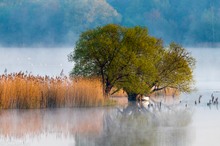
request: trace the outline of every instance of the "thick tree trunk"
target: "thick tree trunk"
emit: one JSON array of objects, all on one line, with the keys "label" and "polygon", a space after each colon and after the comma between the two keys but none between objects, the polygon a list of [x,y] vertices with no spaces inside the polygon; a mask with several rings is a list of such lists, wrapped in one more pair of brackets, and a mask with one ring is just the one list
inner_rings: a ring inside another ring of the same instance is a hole
[{"label": "thick tree trunk", "polygon": [[105,98],[109,98],[110,96],[110,92],[112,88],[111,86],[106,86],[105,91]]},{"label": "thick tree trunk", "polygon": [[127,92],[128,97],[128,101],[136,101],[137,99],[138,94],[137,93]]},{"label": "thick tree trunk", "polygon": [[110,93],[113,86],[110,84],[110,81],[109,83],[107,79],[105,86],[105,91],[104,89],[105,94],[105,98],[109,98],[110,97]]}]

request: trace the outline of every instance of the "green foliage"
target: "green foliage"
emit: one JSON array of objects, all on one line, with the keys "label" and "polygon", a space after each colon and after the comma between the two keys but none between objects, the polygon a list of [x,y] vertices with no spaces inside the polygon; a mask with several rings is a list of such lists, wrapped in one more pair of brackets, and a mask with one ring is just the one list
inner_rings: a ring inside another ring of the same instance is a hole
[{"label": "green foliage", "polygon": [[109,24],[108,25],[84,32],[80,37],[73,52],[69,56],[69,61],[75,62],[75,65],[72,71],[71,75],[76,76],[101,76],[104,87],[103,85],[103,90],[108,97],[112,87],[123,89],[128,93],[142,94],[146,94],[169,87],[176,88],[182,91],[190,91],[190,87],[192,80],[192,70],[195,62],[188,52],[180,46],[174,43],[170,44],[169,48],[165,49],[161,40],[158,39],[149,35],[147,28],[138,26],[130,28],[118,26],[120,25]]},{"label": "green foliage", "polygon": [[177,90],[185,92],[190,92],[191,88],[191,84],[193,83],[193,69],[195,66],[195,59],[191,56],[189,52],[188,52],[183,48],[179,45],[174,43],[171,43],[169,47],[163,52],[162,57],[157,66],[158,74],[157,80],[155,85],[156,89],[154,88],[153,92],[154,91],[159,90],[167,87],[179,89]]}]

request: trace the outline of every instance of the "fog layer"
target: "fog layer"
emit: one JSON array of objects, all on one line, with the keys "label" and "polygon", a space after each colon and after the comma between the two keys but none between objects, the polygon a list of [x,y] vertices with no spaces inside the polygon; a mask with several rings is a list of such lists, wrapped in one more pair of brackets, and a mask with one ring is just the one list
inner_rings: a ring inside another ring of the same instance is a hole
[{"label": "fog layer", "polygon": [[60,75],[61,71],[63,70],[63,75],[68,75],[71,70],[73,66],[73,64],[69,62],[68,63],[68,59],[67,55],[72,51],[73,51],[73,48],[55,48],[51,49],[45,48],[36,48],[32,49],[26,48],[9,48],[11,49],[5,48],[0,48],[0,60],[0,74],[3,74],[7,69],[7,73],[19,72],[21,71],[30,73],[34,75],[43,75],[56,76]]},{"label": "fog layer", "polygon": [[[0,55],[1,60],[0,65],[0,74],[4,73],[6,68],[8,73],[21,71],[25,72],[26,71],[30,72],[35,75],[48,75],[53,76],[60,75],[61,71],[67,76],[73,67],[73,63],[68,62],[68,54],[73,51],[73,48],[55,48],[51,49],[45,48],[38,48],[34,49],[24,48],[0,48],[0,52],[2,52]],[[219,78],[220,72],[219,68],[220,60],[220,49],[202,48],[186,48],[190,53],[191,51],[192,56],[196,58],[196,67],[194,70],[195,87],[200,88],[205,88],[220,89],[220,84],[215,84],[220,82],[220,76]]]}]

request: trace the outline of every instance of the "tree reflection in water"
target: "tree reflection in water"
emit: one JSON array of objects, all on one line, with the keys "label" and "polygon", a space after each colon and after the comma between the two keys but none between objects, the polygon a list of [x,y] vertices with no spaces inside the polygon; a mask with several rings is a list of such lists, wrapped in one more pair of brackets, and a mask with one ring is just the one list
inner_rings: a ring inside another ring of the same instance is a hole
[{"label": "tree reflection in water", "polygon": [[76,145],[79,146],[85,145],[96,146],[113,146],[120,146],[124,145],[129,146],[137,145],[142,146],[162,146],[160,145],[169,146],[187,146],[191,143],[193,135],[190,135],[192,129],[188,128],[190,126],[192,113],[188,110],[168,107],[165,106],[161,107],[156,106],[156,105],[148,107],[143,106],[142,103],[133,102],[135,103],[129,103],[127,107],[121,109],[117,108],[108,112],[105,112],[104,117],[103,130],[101,134],[97,137],[89,136],[86,137],[79,135],[76,136]]},{"label": "tree reflection in water", "polygon": [[169,146],[175,145],[182,146],[186,146],[190,145],[192,136],[190,127],[191,119],[191,112],[187,110],[174,107],[169,107],[163,106],[160,108],[156,105],[148,107],[142,103],[134,103],[130,103],[125,107],[115,107],[83,108],[43,110],[5,110],[0,111],[0,145],[10,145],[7,140],[14,141],[13,145],[20,145],[16,140],[23,141],[24,145],[43,145],[46,143],[56,145],[56,141],[59,141],[63,146],[67,145],[88,146],[110,146],[114,145],[117,146],[126,145],[130,146],[137,145],[158,146],[162,145]]}]

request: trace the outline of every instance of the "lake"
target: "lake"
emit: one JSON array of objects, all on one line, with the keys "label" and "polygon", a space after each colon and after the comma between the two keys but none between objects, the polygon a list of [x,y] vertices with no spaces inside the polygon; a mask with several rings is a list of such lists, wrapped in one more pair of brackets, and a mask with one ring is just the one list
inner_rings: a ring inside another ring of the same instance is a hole
[{"label": "lake", "polygon": [[[101,146],[105,145],[109,146],[114,145],[118,146],[125,145],[131,146],[135,145],[152,146],[195,146],[218,145],[218,140],[220,133],[220,116],[218,104],[207,106],[212,94],[215,98],[220,96],[220,80],[219,76],[220,72],[219,66],[220,62],[220,49],[188,48],[197,61],[196,68],[194,73],[196,82],[195,86],[196,90],[190,94],[182,94],[169,102],[169,106],[163,103],[160,109],[157,105],[149,108],[136,103],[112,107],[82,108],[41,109],[31,110],[0,110],[0,146],[41,146],[46,145],[61,146]],[[6,67],[8,72],[23,71],[27,70],[33,74],[47,74],[53,76],[58,75],[63,68],[66,75],[71,70],[72,64],[67,61],[67,55],[71,50],[70,48],[56,49],[12,49],[1,49],[1,55],[0,72],[3,73]],[[198,103],[198,97],[202,94],[201,103]]]},{"label": "lake", "polygon": [[94,146],[101,145],[99,146],[105,145],[109,146],[114,145],[128,145],[167,146],[198,146],[210,144],[215,145],[218,141],[220,130],[220,119],[218,115],[219,113],[217,106],[214,106],[210,108],[201,102],[201,106],[188,105],[187,109],[183,104],[168,107],[162,106],[161,110],[151,108],[140,108],[136,105],[128,105],[124,107],[108,107],[86,108],[80,108],[48,109],[26,110],[2,110],[0,113],[0,145],[9,146],[13,145],[28,146],[41,146],[46,145],[61,146],[84,146],[89,145]]}]

